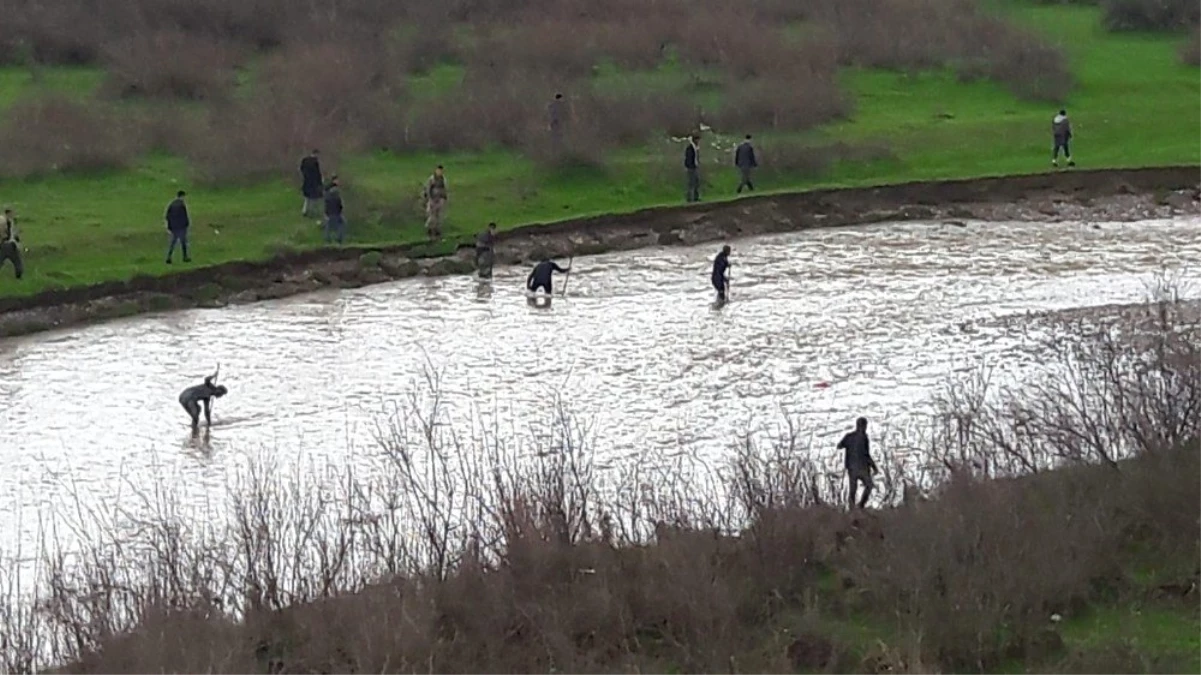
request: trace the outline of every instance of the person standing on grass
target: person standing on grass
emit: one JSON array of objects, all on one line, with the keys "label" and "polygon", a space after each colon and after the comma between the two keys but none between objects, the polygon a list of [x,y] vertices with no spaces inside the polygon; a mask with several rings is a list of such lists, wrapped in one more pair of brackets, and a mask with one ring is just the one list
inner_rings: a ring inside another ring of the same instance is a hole
[{"label": "person standing on grass", "polygon": [[19,235],[16,228],[15,217],[11,208],[6,207],[0,219],[0,268],[7,260],[12,262],[16,279],[21,279],[23,275],[23,262]]},{"label": "person standing on grass", "polygon": [[319,159],[319,149],[313,149],[310,154],[301,160],[299,169],[302,177],[301,193],[304,199],[302,210],[302,217],[309,217],[316,208],[323,196],[323,179]]},{"label": "person standing on grass", "polygon": [[177,192],[176,198],[168,206],[165,213],[165,218],[167,229],[170,235],[170,240],[165,263],[171,264],[176,244],[180,246],[184,263],[191,262],[188,247],[188,232],[190,225],[190,219],[184,199],[187,194],[181,190]]},{"label": "person standing on grass", "polygon": [[1076,166],[1069,149],[1069,143],[1072,137],[1072,126],[1065,109],[1061,109],[1053,119],[1051,127],[1053,138],[1053,149],[1052,166],[1059,167],[1058,158],[1060,150],[1062,149],[1068,167]]},{"label": "person standing on grass", "polygon": [[[856,420],[856,428],[841,439],[836,448],[844,450],[844,463],[849,483],[849,508],[864,508],[874,487],[872,475],[879,471],[870,453],[870,443],[867,433],[867,418],[861,417]],[[856,494],[859,483],[865,485],[861,498],[856,505]]]},{"label": "person standing on grass", "polygon": [[325,217],[324,236],[326,244],[330,243],[336,238],[338,244],[343,245],[346,227],[343,212],[343,205],[337,175],[331,177],[328,187],[324,190],[324,213]]},{"label": "person standing on grass", "polygon": [[424,195],[427,216],[426,225],[427,234],[432,241],[441,239],[442,231],[443,216],[448,196],[447,186],[443,166],[439,164],[425,184]]},{"label": "person standing on grass", "polygon": [[685,150],[684,161],[687,177],[687,183],[686,202],[700,202],[700,178],[699,171],[700,161],[699,134],[693,133]]},{"label": "person standing on grass", "polygon": [[478,235],[476,241],[476,264],[479,278],[486,279],[491,279],[494,263],[494,248],[497,226],[495,222],[490,222],[486,230]]},{"label": "person standing on grass", "polygon": [[751,178],[752,170],[758,167],[754,148],[751,142],[751,135],[747,134],[744,141],[736,148],[734,160],[735,166],[740,170],[740,182],[736,193],[741,193],[744,187],[750,191],[754,191],[753,183]]}]

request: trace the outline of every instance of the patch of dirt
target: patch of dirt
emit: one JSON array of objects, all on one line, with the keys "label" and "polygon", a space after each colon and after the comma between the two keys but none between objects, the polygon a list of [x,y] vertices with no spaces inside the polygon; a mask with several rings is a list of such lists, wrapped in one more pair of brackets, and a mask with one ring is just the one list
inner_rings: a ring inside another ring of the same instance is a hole
[{"label": "patch of dirt", "polygon": [[[890,221],[939,220],[958,225],[964,220],[1053,222],[1057,221],[1118,222],[1201,214],[1201,166],[1122,170],[1070,171],[955,181],[922,182],[875,187],[835,189],[751,197],[731,201],[654,209],[522,227],[498,234],[495,260],[499,264],[529,263],[544,255],[563,257],[656,246],[689,245],[756,235]],[[139,276],[127,281],[48,291],[33,296],[0,298],[0,337],[25,334],[138,313],[254,302],[330,288],[351,288],[419,275],[467,274],[473,271],[472,244],[463,241],[454,254],[438,258],[419,258],[419,247],[319,249],[285,254],[263,262],[234,262],[185,271],[165,277]]]}]

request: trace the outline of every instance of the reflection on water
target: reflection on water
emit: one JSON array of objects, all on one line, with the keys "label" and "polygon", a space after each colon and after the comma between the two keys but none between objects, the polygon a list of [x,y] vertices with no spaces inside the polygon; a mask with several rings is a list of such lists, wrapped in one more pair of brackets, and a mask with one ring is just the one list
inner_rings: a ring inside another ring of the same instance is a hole
[{"label": "reflection on water", "polygon": [[[228,476],[257,448],[337,465],[371,448],[377,421],[387,403],[436,384],[453,416],[521,436],[563,401],[571,412],[592,423],[601,463],[615,464],[649,451],[717,459],[735,433],[753,422],[775,423],[782,411],[808,417],[821,433],[836,434],[861,414],[877,420],[896,419],[920,410],[931,391],[953,373],[988,363],[1014,369],[1034,358],[1020,334],[988,319],[1007,314],[1141,300],[1155,269],[1181,267],[1201,254],[1200,220],[1103,225],[913,224],[817,231],[735,242],[730,303],[717,307],[708,280],[710,259],[720,246],[646,250],[576,259],[568,296],[545,306],[528,302],[521,287],[528,270],[498,268],[491,284],[466,277],[424,279],[218,310],[200,310],[117,321],[70,332],[50,333],[0,342],[0,550],[35,545],[38,512],[119,504],[148,482],[171,477],[185,500],[199,505],[221,500]],[[215,402],[212,432],[193,438],[177,393],[210,372],[219,360],[230,395]]]}]

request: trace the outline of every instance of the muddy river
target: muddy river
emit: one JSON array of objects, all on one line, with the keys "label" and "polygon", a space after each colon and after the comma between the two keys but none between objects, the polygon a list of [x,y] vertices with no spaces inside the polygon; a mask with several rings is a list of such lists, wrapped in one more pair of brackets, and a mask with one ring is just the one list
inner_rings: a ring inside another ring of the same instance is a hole
[{"label": "muddy river", "polygon": [[[530,450],[559,409],[589,428],[600,465],[610,465],[644,456],[690,455],[718,462],[739,433],[778,423],[783,411],[802,417],[818,436],[833,441],[859,415],[890,423],[923,413],[932,392],[957,374],[988,365],[1011,370],[1038,358],[1027,336],[999,318],[1027,312],[1141,301],[1158,269],[1174,269],[1192,296],[1201,293],[1201,266],[1201,219],[1117,224],[888,224],[778,236],[734,242],[731,303],[716,309],[707,274],[716,247],[652,249],[576,259],[566,293],[548,308],[529,306],[521,288],[527,269],[499,269],[491,287],[466,277],[423,279],[245,306],[136,317],[66,332],[41,334],[0,343],[0,550],[5,556],[29,554],[57,516],[122,507],[163,486],[199,510],[221,502],[231,479],[254,453],[269,452],[300,472],[349,463],[374,450],[376,434],[389,409],[415,395],[427,406],[435,388],[447,413],[441,423],[527,441]],[[230,394],[216,403],[211,434],[194,439],[176,396],[218,364]]]}]

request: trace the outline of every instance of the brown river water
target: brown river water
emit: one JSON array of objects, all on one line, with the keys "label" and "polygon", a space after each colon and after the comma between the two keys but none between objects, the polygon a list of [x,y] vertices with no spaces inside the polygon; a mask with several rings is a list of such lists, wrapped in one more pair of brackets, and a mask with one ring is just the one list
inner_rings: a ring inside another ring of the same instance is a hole
[{"label": "brown river water", "polygon": [[[0,342],[0,557],[31,556],[56,518],[132,504],[157,487],[170,489],[181,504],[203,511],[221,503],[230,484],[255,453],[267,452],[298,471],[348,464],[373,451],[379,425],[396,402],[438,389],[447,411],[446,423],[527,441],[531,450],[559,407],[588,426],[601,468],[652,454],[720,461],[739,434],[777,424],[784,413],[799,417],[825,445],[862,415],[885,424],[923,415],[932,393],[956,376],[988,365],[1013,373],[1041,358],[1027,335],[1002,318],[1031,312],[1142,301],[1158,270],[1173,270],[1191,297],[1201,292],[1201,220],[1188,219],[1118,224],[912,223],[811,231],[734,242],[731,303],[716,309],[707,276],[717,246],[651,249],[577,258],[565,296],[546,308],[530,307],[521,288],[527,269],[499,268],[490,287],[468,277],[428,278],[235,307],[145,316]],[[230,394],[216,403],[208,441],[193,439],[176,396],[218,364]]]}]

